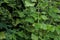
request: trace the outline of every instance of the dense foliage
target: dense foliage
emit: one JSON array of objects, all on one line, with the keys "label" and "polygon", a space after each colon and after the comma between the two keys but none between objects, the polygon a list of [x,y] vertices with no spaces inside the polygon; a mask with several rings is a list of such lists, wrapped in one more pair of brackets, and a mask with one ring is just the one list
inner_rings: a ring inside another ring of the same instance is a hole
[{"label": "dense foliage", "polygon": [[0,0],[0,40],[60,40],[60,0]]}]

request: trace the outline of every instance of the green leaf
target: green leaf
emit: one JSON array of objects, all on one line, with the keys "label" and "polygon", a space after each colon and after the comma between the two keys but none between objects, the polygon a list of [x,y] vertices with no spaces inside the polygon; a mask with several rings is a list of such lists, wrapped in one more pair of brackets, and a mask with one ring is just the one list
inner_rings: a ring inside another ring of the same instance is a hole
[{"label": "green leaf", "polygon": [[33,33],[31,37],[32,39],[33,40],[38,40],[38,36],[37,36],[34,34]]},{"label": "green leaf", "polygon": [[47,30],[53,32],[55,31],[55,26],[51,25],[47,25]]},{"label": "green leaf", "polygon": [[48,20],[47,16],[43,15],[41,15],[41,19],[46,20]]},{"label": "green leaf", "polygon": [[25,1],[25,5],[26,7],[33,6],[34,6],[35,3],[32,3],[28,1]]},{"label": "green leaf", "polygon": [[37,2],[37,0],[31,0],[31,2]]},{"label": "green leaf", "polygon": [[0,32],[0,40],[7,38],[6,37],[4,32]]},{"label": "green leaf", "polygon": [[4,0],[4,2],[9,3],[8,0]]},{"label": "green leaf", "polygon": [[46,24],[42,23],[36,23],[32,25],[34,25],[34,26],[37,30],[40,29],[47,30],[47,28]]},{"label": "green leaf", "polygon": [[6,28],[8,26],[4,23],[0,23],[0,28]]},{"label": "green leaf", "polygon": [[20,18],[25,17],[24,13],[19,11],[18,11],[17,11],[19,15],[19,17],[22,17]]},{"label": "green leaf", "polygon": [[34,23],[34,19],[29,17],[28,17],[24,20],[27,22]]},{"label": "green leaf", "polygon": [[59,24],[56,28],[57,35],[58,33],[60,36],[60,26]]}]

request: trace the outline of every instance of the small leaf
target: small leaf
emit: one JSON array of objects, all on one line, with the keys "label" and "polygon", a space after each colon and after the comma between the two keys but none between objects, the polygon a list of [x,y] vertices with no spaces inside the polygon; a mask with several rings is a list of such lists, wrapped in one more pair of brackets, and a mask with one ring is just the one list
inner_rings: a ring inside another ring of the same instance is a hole
[{"label": "small leaf", "polygon": [[4,0],[4,2],[8,3],[8,0]]},{"label": "small leaf", "polygon": [[38,36],[37,36],[34,34],[33,33],[31,37],[32,39],[33,40],[38,40]]},{"label": "small leaf", "polygon": [[24,20],[27,22],[34,23],[34,19],[29,17],[28,17]]},{"label": "small leaf", "polygon": [[34,3],[30,3],[29,1],[25,1],[25,5],[26,7],[33,6],[34,6]]},{"label": "small leaf", "polygon": [[43,15],[41,15],[41,19],[46,20],[48,19],[47,16]]}]

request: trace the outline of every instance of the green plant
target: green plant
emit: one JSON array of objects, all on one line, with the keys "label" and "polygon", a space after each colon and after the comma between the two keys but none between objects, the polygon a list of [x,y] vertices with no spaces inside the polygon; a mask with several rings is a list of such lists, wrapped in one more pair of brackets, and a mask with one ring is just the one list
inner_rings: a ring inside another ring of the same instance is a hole
[{"label": "green plant", "polygon": [[60,1],[58,0],[0,0],[0,40],[60,40]]}]

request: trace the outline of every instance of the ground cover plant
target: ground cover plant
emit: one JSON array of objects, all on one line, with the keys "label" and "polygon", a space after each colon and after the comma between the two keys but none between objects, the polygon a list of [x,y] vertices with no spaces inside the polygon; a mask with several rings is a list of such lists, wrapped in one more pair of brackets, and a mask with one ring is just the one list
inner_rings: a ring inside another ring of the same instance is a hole
[{"label": "ground cover plant", "polygon": [[0,40],[60,40],[60,0],[0,0]]}]

